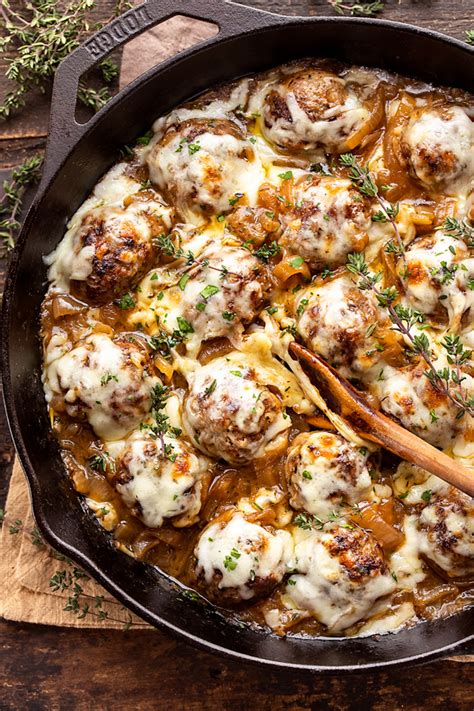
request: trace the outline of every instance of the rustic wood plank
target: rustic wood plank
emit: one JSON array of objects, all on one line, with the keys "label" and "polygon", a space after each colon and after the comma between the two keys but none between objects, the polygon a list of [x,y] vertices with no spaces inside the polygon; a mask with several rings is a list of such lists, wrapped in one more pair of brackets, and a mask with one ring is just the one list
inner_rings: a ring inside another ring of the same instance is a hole
[{"label": "rustic wood plank", "polygon": [[191,711],[203,709],[271,709],[275,711],[306,709],[349,711],[400,709],[413,711],[429,707],[433,711],[449,708],[459,711],[470,711],[474,706],[474,691],[470,678],[473,666],[450,661],[365,675],[319,676],[268,670],[201,652],[160,632],[136,631],[131,632],[77,630],[20,624],[2,623],[0,627],[2,638],[0,649],[3,663],[0,668],[2,695],[0,706],[4,711],[67,709],[79,711],[137,708],[141,711],[170,707]]},{"label": "rustic wood plank", "polygon": [[[421,667],[381,672],[372,675],[312,677],[259,669],[200,652],[162,632],[123,632],[62,629],[4,622],[0,624],[0,682],[2,689],[0,708],[5,710],[30,709],[34,711],[62,709],[124,709],[132,707],[145,711],[172,704],[179,709],[266,709],[279,710],[313,708],[319,711],[374,709],[444,709],[448,706],[457,711],[468,711],[474,707],[474,691],[471,664],[440,661]],[[432,28],[461,39],[474,24],[472,0],[389,0],[381,17]],[[49,94],[33,96],[25,110],[18,113],[8,122],[0,123],[0,168],[14,166],[44,146],[49,116]],[[245,4],[288,15],[312,15],[333,14],[324,0],[248,0]],[[0,507],[6,490],[13,454],[13,449],[0,405]],[[97,17],[108,17],[115,0],[98,0]],[[0,59],[0,97],[6,91],[8,83],[4,76],[4,59]],[[4,259],[0,264],[0,287],[7,264]],[[22,0],[10,0],[14,8],[22,5]]]}]

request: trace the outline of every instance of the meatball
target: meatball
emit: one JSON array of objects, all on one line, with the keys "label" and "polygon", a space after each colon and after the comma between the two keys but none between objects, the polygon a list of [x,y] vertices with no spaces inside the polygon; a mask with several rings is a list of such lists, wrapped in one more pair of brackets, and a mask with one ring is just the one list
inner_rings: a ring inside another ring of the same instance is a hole
[{"label": "meatball", "polygon": [[376,304],[369,293],[363,292],[345,275],[326,282],[318,288],[312,286],[300,292],[296,305],[297,329],[307,346],[330,362],[342,375],[349,376],[364,370],[381,357],[377,349],[378,342],[375,326],[381,324],[382,318]]},{"label": "meatball", "polygon": [[474,149],[474,125],[462,107],[446,105],[441,107],[427,108],[420,108],[413,113],[401,137],[401,152],[412,173],[425,188],[436,190],[453,188],[462,178],[467,180],[472,176],[474,165],[473,157]]},{"label": "meatball", "polygon": [[196,559],[195,570],[199,586],[205,588],[207,597],[219,604],[236,605],[243,601],[265,597],[280,583],[284,576],[292,567],[293,542],[291,536],[287,531],[277,530],[251,522],[240,512],[227,513],[211,522],[201,533],[194,552]]},{"label": "meatball", "polygon": [[226,119],[190,119],[175,125],[171,125],[153,146],[147,158],[152,182],[162,189],[186,221],[199,223],[213,214],[229,212],[236,197],[246,194],[251,202],[255,200],[259,185],[263,178],[263,171],[252,146],[240,124]]},{"label": "meatball", "polygon": [[422,509],[418,522],[418,526],[420,538],[419,549],[422,554],[450,577],[460,577],[474,573],[474,501],[469,497],[450,486],[448,494],[434,495],[430,501],[430,490],[425,497],[430,502]]},{"label": "meatball", "polygon": [[172,519],[172,523],[179,527],[191,525],[196,522],[201,506],[202,480],[207,470],[207,462],[194,454],[179,440],[166,437],[163,443],[144,431],[137,433],[129,439],[116,467],[116,487],[125,502],[146,525],[153,528],[161,527],[165,520]]},{"label": "meatball", "polygon": [[95,305],[103,304],[134,288],[143,275],[152,267],[157,255],[153,236],[170,231],[174,217],[173,211],[153,189],[140,190],[140,184],[123,174],[124,166],[116,166],[96,187],[94,193],[75,214],[63,239],[57,248],[46,260],[51,266],[48,277],[57,287]]},{"label": "meatball", "polygon": [[441,232],[435,232],[412,243],[406,253],[406,266],[401,259],[398,264],[398,270],[404,281],[406,297],[415,309],[427,315],[439,318],[448,313],[449,321],[457,325],[465,311],[474,306],[474,292],[468,288],[469,283],[474,277],[474,259],[469,258],[469,250],[464,242]]},{"label": "meatball", "polygon": [[152,363],[148,354],[136,341],[132,342],[122,336],[113,340],[104,334],[93,334],[67,352],[61,355],[48,364],[46,372],[45,387],[47,400],[55,411],[64,410],[72,417],[87,420],[98,437],[108,440],[120,439],[135,428],[150,410],[152,388],[161,381],[151,374]]},{"label": "meatball", "polygon": [[196,371],[192,378],[189,392],[185,400],[183,418],[185,429],[198,448],[206,454],[223,459],[232,464],[243,464],[266,454],[286,441],[287,431],[291,424],[291,419],[284,413],[281,401],[267,386],[260,382],[254,369],[245,363],[245,358],[220,357],[211,361]]},{"label": "meatball", "polygon": [[303,257],[311,268],[318,270],[327,266],[332,267],[344,264],[348,253],[362,251],[368,243],[367,233],[371,225],[370,206],[351,185],[350,181],[328,177],[320,178],[304,175],[295,186],[295,209],[287,216],[287,225],[280,242],[288,250]]},{"label": "meatball", "polygon": [[271,287],[270,277],[267,267],[248,251],[242,248],[227,246],[221,247],[211,246],[203,251],[199,256],[200,265],[189,273],[190,278],[181,287],[182,292],[179,310],[183,317],[191,324],[194,331],[203,340],[221,336],[231,336],[242,332],[244,325],[252,321],[264,306]]},{"label": "meatball", "polygon": [[286,474],[290,495],[290,505],[297,510],[302,509],[320,517],[325,517],[342,504],[354,504],[360,502],[369,493],[371,486],[371,479],[367,465],[367,451],[360,450],[339,435],[323,431],[302,433],[293,441],[288,453],[286,464]]},{"label": "meatball", "polygon": [[280,223],[278,217],[274,212],[263,207],[257,207],[239,206],[227,217],[227,226],[231,233],[244,243],[249,244],[254,248],[259,246],[268,238],[277,237],[280,231]]},{"label": "meatball", "polygon": [[442,392],[435,388],[425,374],[426,366],[422,363],[416,366],[398,369],[389,366],[384,368],[378,379],[370,385],[370,389],[380,400],[383,411],[399,420],[403,426],[430,443],[441,448],[445,448],[451,445],[462,425],[462,421],[457,417],[459,411]]},{"label": "meatball", "polygon": [[343,152],[346,148],[346,139],[367,120],[369,113],[354,91],[343,78],[318,68],[305,68],[289,74],[279,82],[270,84],[263,98],[262,127],[265,138],[284,150],[310,151],[321,147],[328,151]]},{"label": "meatball", "polygon": [[393,592],[395,588],[395,582],[390,573],[381,547],[369,533],[358,527],[347,524],[346,526],[336,525],[327,526],[321,531],[310,531],[295,546],[296,571],[288,581],[286,591],[297,608],[308,611],[332,633],[343,631],[368,616],[376,600]]}]

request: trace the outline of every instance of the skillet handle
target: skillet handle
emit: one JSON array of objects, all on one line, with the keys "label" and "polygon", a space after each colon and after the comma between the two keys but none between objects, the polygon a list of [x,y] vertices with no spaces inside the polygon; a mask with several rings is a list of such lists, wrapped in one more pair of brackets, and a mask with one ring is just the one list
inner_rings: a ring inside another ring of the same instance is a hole
[{"label": "skillet handle", "polygon": [[248,31],[284,22],[286,18],[225,0],[146,0],[143,4],[129,10],[98,31],[63,60],[56,72],[53,87],[51,112],[45,162],[43,173],[43,185],[47,182],[72,147],[88,129],[90,123],[80,124],[75,120],[75,111],[78,86],[81,76],[107,54],[148,29],[176,15],[181,15],[210,22],[217,25],[219,29],[218,34],[203,42],[200,46],[220,41]]}]

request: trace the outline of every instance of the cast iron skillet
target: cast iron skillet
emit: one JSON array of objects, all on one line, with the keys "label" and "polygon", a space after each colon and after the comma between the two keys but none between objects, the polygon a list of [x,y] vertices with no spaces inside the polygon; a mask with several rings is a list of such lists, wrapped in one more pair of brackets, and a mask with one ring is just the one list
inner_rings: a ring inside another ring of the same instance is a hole
[{"label": "cast iron skillet", "polygon": [[[467,45],[433,32],[381,20],[345,18],[294,18],[277,16],[221,0],[151,0],[121,17],[73,52],[59,67],[54,84],[50,130],[44,176],[14,252],[5,288],[1,352],[6,406],[13,439],[29,482],[36,522],[48,542],[82,566],[119,600],[151,624],[168,629],[205,648],[268,665],[324,672],[355,671],[429,659],[443,655],[465,652],[474,632],[474,616],[468,609],[453,617],[394,634],[362,639],[327,638],[305,639],[290,637],[284,639],[233,623],[207,603],[186,599],[175,580],[115,550],[92,516],[78,505],[78,498],[68,480],[50,429],[40,379],[39,310],[46,286],[46,269],[41,258],[56,246],[63,234],[66,223],[104,171],[115,162],[119,148],[149,128],[153,119],[214,84],[303,56],[332,57],[358,64],[378,66],[442,84],[472,89],[474,54]],[[105,54],[140,32],[176,14],[212,21],[220,27],[217,36],[157,66],[131,84],[85,125],[78,124],[74,118],[77,86],[80,76]]]}]

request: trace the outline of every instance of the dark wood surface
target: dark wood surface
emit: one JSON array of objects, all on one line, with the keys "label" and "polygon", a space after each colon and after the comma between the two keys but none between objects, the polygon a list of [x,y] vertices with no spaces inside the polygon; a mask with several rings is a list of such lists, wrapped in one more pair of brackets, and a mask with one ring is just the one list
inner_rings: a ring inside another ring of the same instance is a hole
[{"label": "dark wood surface", "polygon": [[[160,631],[131,631],[127,632],[74,630],[0,621],[0,710],[93,709],[154,709],[172,706],[178,709],[287,709],[346,710],[449,709],[471,711],[474,707],[473,667],[469,663],[442,660],[418,667],[391,670],[368,675],[319,677],[261,669],[227,660],[194,649]],[[388,0],[382,17],[432,28],[463,40],[466,30],[474,26],[474,0]],[[25,109],[7,122],[0,123],[0,170],[10,168],[45,146],[50,96],[37,94]],[[254,0],[246,3],[271,11],[295,15],[333,14],[324,0]],[[0,410],[0,507],[3,503],[13,460],[13,450],[4,416]],[[97,0],[97,14],[103,18],[110,14],[113,0]],[[0,97],[8,87],[0,58]],[[0,264],[0,287],[7,267],[4,259]],[[10,0],[12,6],[20,7],[24,0]]]}]

